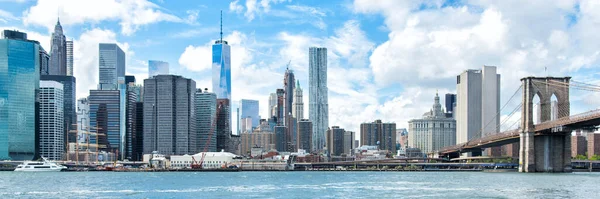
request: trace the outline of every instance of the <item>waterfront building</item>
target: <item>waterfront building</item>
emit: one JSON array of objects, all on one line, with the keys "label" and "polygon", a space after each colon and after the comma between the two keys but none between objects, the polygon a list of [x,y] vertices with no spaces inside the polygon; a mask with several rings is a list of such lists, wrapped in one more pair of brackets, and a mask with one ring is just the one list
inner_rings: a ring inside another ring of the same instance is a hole
[{"label": "waterfront building", "polygon": [[286,126],[278,125],[273,128],[274,129],[273,131],[275,135],[275,142],[276,150],[280,152],[286,152],[288,148],[288,141],[287,143],[288,137],[286,133]]},{"label": "waterfront building", "polygon": [[40,47],[39,42],[27,40],[27,34],[16,31],[4,30],[0,42],[0,141],[0,160],[32,160],[36,154],[36,145],[38,110],[37,94],[39,89],[40,79]]},{"label": "waterfront building", "polygon": [[587,151],[587,145],[588,143],[585,136],[577,135],[575,135],[571,137],[571,157],[574,158],[579,155],[585,155]]},{"label": "waterfront building", "polygon": [[69,76],[73,76],[73,46],[74,48],[72,39],[71,41],[66,41],[66,75]]},{"label": "waterfront building", "polygon": [[297,137],[296,142],[297,150],[312,150],[312,138],[313,134],[312,129],[313,126],[311,121],[307,119],[301,119],[298,121],[297,128]]},{"label": "waterfront building", "polygon": [[130,89],[130,85],[135,87],[135,78],[133,82],[129,82],[127,86],[126,97],[125,115],[126,121],[125,145],[123,151],[124,155],[124,159],[130,160],[134,160],[141,152],[137,150],[137,128],[137,117],[136,119],[137,113],[137,100],[138,96],[137,93]]},{"label": "waterfront building", "polygon": [[144,133],[143,137],[144,155],[157,151],[162,154],[167,155],[179,155],[197,153],[197,137],[194,98],[196,90],[196,81],[175,75],[157,75],[144,80]]},{"label": "waterfront building", "polygon": [[343,146],[343,150],[342,154],[345,154],[350,155],[352,150],[353,149],[357,147],[358,147],[356,143],[355,145],[355,132],[351,131],[345,131],[344,134]]},{"label": "waterfront building", "polygon": [[50,81],[55,81],[61,83],[63,86],[63,103],[64,125],[63,129],[65,129],[63,133],[63,138],[65,149],[66,151],[66,147],[69,142],[75,142],[76,138],[76,134],[70,133],[67,133],[77,128],[73,125],[77,122],[76,104],[76,79],[74,76],[58,75],[41,75],[39,80]]},{"label": "waterfront building", "polygon": [[586,138],[587,140],[587,153],[588,159],[590,159],[596,155],[600,155],[600,133],[588,133]]},{"label": "waterfront building", "polygon": [[327,130],[326,133],[326,146],[328,151],[328,155],[331,156],[340,156],[343,152],[344,154],[344,147],[345,131],[343,128],[339,128],[339,126],[333,126]]},{"label": "waterfront building", "polygon": [[500,74],[496,74],[496,66],[483,66],[482,70],[466,70],[457,77],[457,87],[456,106],[454,112],[456,123],[456,131],[457,133],[456,144],[464,143],[472,139],[499,132],[500,115]]},{"label": "waterfront building", "polygon": [[144,111],[143,113],[144,107],[144,103],[139,101],[136,104],[135,109],[136,113],[135,120],[136,120],[135,125],[135,136],[133,140],[134,144],[133,143],[134,150],[132,160],[135,161],[141,161],[143,157],[144,143]]},{"label": "waterfront building", "polygon": [[89,112],[90,108],[89,106],[89,102],[87,98],[81,98],[77,100],[77,133],[78,131],[76,142],[81,143],[87,143],[88,137],[89,135],[84,132],[89,132],[90,128],[90,123]]},{"label": "waterfront building", "polygon": [[384,123],[380,120],[376,120],[371,123],[362,123],[360,127],[361,131],[360,132],[360,141],[361,145],[378,146],[380,150],[396,151],[396,123]]},{"label": "waterfront building", "polygon": [[411,132],[408,137],[409,142],[409,146],[421,149],[422,152],[427,153],[431,153],[444,147],[454,145],[456,142],[456,121],[451,118],[447,118],[441,107],[441,105],[437,92],[434,98],[434,103],[431,110],[423,114],[422,119],[414,119],[409,121],[409,131]]},{"label": "waterfront building", "polygon": [[217,118],[216,112],[217,110],[217,104],[216,93],[208,92],[208,88],[202,91],[202,89],[197,89],[195,95],[195,106],[197,135],[198,139],[197,145],[197,151],[202,152],[217,152],[217,130],[216,126]]},{"label": "waterfront building", "polygon": [[63,30],[59,20],[58,20],[55,26],[54,32],[52,33],[51,40],[50,58],[49,71],[49,75],[59,75],[63,76],[67,75],[67,43],[65,35],[63,34]]},{"label": "waterfront building", "polygon": [[116,44],[112,43],[99,43],[99,81],[98,90],[118,90],[118,77],[125,77],[125,54],[123,50]]},{"label": "waterfront building", "polygon": [[98,150],[103,150],[115,154],[121,148],[121,111],[120,100],[121,96],[119,90],[91,90],[88,98],[90,109],[90,132],[96,135],[90,137],[90,144],[98,144]]},{"label": "waterfront building", "polygon": [[205,169],[219,169],[226,168],[229,166],[238,164],[239,160],[238,156],[232,153],[226,152],[203,152],[192,155],[184,154],[186,155],[174,155],[170,156],[170,168],[176,169],[191,168],[193,163],[200,164],[196,162],[203,159],[202,168]]},{"label": "waterfront building", "polygon": [[217,109],[216,113],[217,117],[216,125],[217,147],[217,151],[220,151],[224,150],[230,152],[230,149],[228,148],[230,141],[232,132],[230,122],[230,109],[231,111],[230,101],[227,99],[217,99]]},{"label": "waterfront building", "polygon": [[149,60],[148,63],[148,76],[149,78],[157,75],[169,75],[169,63],[167,62],[155,60]]},{"label": "waterfront building", "polygon": [[313,151],[321,151],[325,143],[325,133],[329,125],[328,99],[327,76],[327,49],[322,47],[310,47],[309,50],[309,118],[313,123]]},{"label": "waterfront building", "polygon": [[299,80],[297,80],[296,85],[296,86],[294,89],[294,93],[292,107],[292,116],[297,119],[299,120],[304,119],[304,110],[303,95],[303,91],[301,87],[300,86]]},{"label": "waterfront building", "polygon": [[54,81],[42,81],[40,83],[40,88],[38,96],[39,106],[39,154],[43,157],[47,158],[50,160],[62,160],[62,156],[65,151],[64,133],[65,134],[64,128],[63,105],[64,102],[63,97],[63,86],[61,83]]},{"label": "waterfront building", "polygon": [[256,128],[250,133],[244,133],[240,134],[241,140],[241,154],[246,155],[252,155],[251,153],[253,148],[259,148],[263,151],[268,151],[272,150],[276,148],[275,135],[271,129],[267,121],[262,119],[260,125]]},{"label": "waterfront building", "polygon": [[259,101],[257,100],[241,99],[239,103],[240,110],[239,115],[238,121],[239,121],[244,118],[251,118],[251,124],[250,126],[246,126],[246,129],[252,129],[252,127],[256,127],[258,126],[260,122],[259,113]]}]

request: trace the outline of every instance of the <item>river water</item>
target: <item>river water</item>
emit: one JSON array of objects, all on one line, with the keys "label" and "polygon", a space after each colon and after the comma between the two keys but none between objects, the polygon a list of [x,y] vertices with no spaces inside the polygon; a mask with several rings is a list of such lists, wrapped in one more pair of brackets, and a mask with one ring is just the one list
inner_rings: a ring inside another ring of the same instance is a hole
[{"label": "river water", "polygon": [[543,174],[464,172],[308,172],[301,172],[140,172],[64,172],[48,173],[0,172],[0,198],[600,198],[598,191],[600,187],[600,173]]}]

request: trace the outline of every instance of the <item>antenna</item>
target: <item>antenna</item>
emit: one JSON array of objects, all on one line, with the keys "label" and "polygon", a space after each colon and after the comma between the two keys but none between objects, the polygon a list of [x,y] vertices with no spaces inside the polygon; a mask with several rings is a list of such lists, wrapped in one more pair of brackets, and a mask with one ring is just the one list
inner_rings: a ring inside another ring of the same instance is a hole
[{"label": "antenna", "polygon": [[222,9],[221,11],[220,14],[221,12],[220,19],[220,38],[221,44],[223,42],[223,38],[222,25]]}]

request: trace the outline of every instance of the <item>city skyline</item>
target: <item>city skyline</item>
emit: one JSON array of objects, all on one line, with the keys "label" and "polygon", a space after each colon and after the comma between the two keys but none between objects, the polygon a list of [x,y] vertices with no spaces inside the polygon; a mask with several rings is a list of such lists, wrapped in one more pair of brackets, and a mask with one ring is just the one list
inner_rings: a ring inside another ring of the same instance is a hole
[{"label": "city skyline", "polygon": [[[395,2],[385,6],[375,3],[365,5],[366,1],[314,3],[296,2],[270,3],[268,8],[257,5],[257,9],[248,9],[244,0],[220,3],[206,8],[198,5],[209,2],[184,2],[169,5],[157,2],[140,5],[142,10],[149,10],[160,15],[156,19],[142,23],[132,21],[133,15],[117,14],[114,21],[105,16],[96,16],[86,13],[75,12],[73,6],[32,1],[21,3],[10,3],[3,9],[15,18],[22,17],[27,23],[3,16],[5,23],[0,25],[28,33],[31,39],[39,40],[45,50],[49,51],[50,35],[56,23],[58,10],[66,36],[74,39],[74,73],[78,80],[78,99],[84,96],[97,85],[97,60],[93,60],[98,43],[115,42],[128,54],[127,74],[135,75],[142,81],[147,73],[137,60],[159,59],[173,63],[174,74],[194,79],[200,88],[210,87],[210,46],[218,37],[218,12],[223,8],[225,40],[230,41],[232,46],[232,88],[233,98],[231,110],[235,110],[240,98],[260,100],[260,115],[266,115],[268,94],[280,86],[286,62],[291,59],[291,67],[304,88],[308,87],[307,45],[328,47],[331,51],[329,73],[342,74],[335,80],[328,81],[330,100],[330,125],[338,125],[346,129],[357,131],[356,122],[364,122],[379,118],[406,127],[409,118],[418,118],[425,107],[429,107],[430,94],[437,89],[442,93],[456,93],[452,82],[462,71],[484,65],[495,65],[503,76],[501,88],[501,105],[509,97],[520,77],[531,75],[573,76],[577,79],[594,79],[599,75],[589,71],[600,62],[590,47],[598,45],[582,32],[589,32],[592,9],[579,9],[579,7],[590,7],[587,1],[558,6],[552,4],[535,10],[561,10],[533,18],[550,24],[527,28],[521,16],[512,12],[510,2],[493,4],[456,2],[445,4],[427,4],[421,8],[419,3]],[[311,19],[266,33],[258,25],[274,27],[287,21],[276,16],[277,11],[300,15],[297,10],[314,8],[315,12],[306,12]],[[173,42],[155,43],[156,38],[166,36],[149,33],[165,27],[182,27],[183,32],[167,32],[167,37],[172,35]],[[422,60],[418,58],[427,53],[444,55],[438,60]],[[437,20],[448,25],[448,32],[429,25]],[[461,31],[474,35],[471,44],[464,44]],[[443,19],[463,16],[464,24],[449,23]],[[598,106],[597,102],[585,100],[584,95],[576,105]],[[191,63],[192,57],[206,59],[200,63]],[[414,44],[402,42],[402,38],[412,38]],[[277,56],[268,56],[258,53],[272,51]],[[390,12],[393,8],[400,12],[396,17]],[[572,44],[581,45],[579,49],[569,49]],[[166,11],[147,5],[153,5],[171,10]],[[526,13],[535,17],[542,12]],[[523,10],[531,9],[531,5],[524,5]],[[306,32],[292,33],[303,28]],[[572,109],[586,110],[585,106]],[[546,50],[547,55],[536,53]],[[163,51],[173,51],[162,56]],[[172,43],[173,47],[161,48]],[[471,50],[476,56],[467,55]],[[479,50],[471,46],[483,46]],[[487,33],[484,29],[497,31]],[[460,34],[455,37],[448,37],[452,34]],[[441,38],[455,38],[448,41]],[[387,74],[401,74],[396,77]],[[268,78],[258,78],[260,74]],[[416,31],[411,33],[409,27]],[[61,6],[65,9],[54,9]]]}]

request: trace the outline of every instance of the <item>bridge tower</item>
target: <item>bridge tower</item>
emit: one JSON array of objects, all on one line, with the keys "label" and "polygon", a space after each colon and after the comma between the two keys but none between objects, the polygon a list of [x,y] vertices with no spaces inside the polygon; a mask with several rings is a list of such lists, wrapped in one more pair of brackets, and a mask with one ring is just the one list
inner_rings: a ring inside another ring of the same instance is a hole
[{"label": "bridge tower", "polygon": [[521,79],[523,87],[521,127],[520,138],[519,161],[519,172],[571,172],[571,138],[570,131],[561,127],[558,127],[543,131],[536,131],[533,118],[534,107],[533,100],[536,95],[540,98],[540,105],[541,112],[539,116],[540,122],[547,122],[551,120],[552,111],[552,106],[551,99],[553,94],[557,98],[556,119],[570,116],[569,87],[570,77],[527,77]]}]

